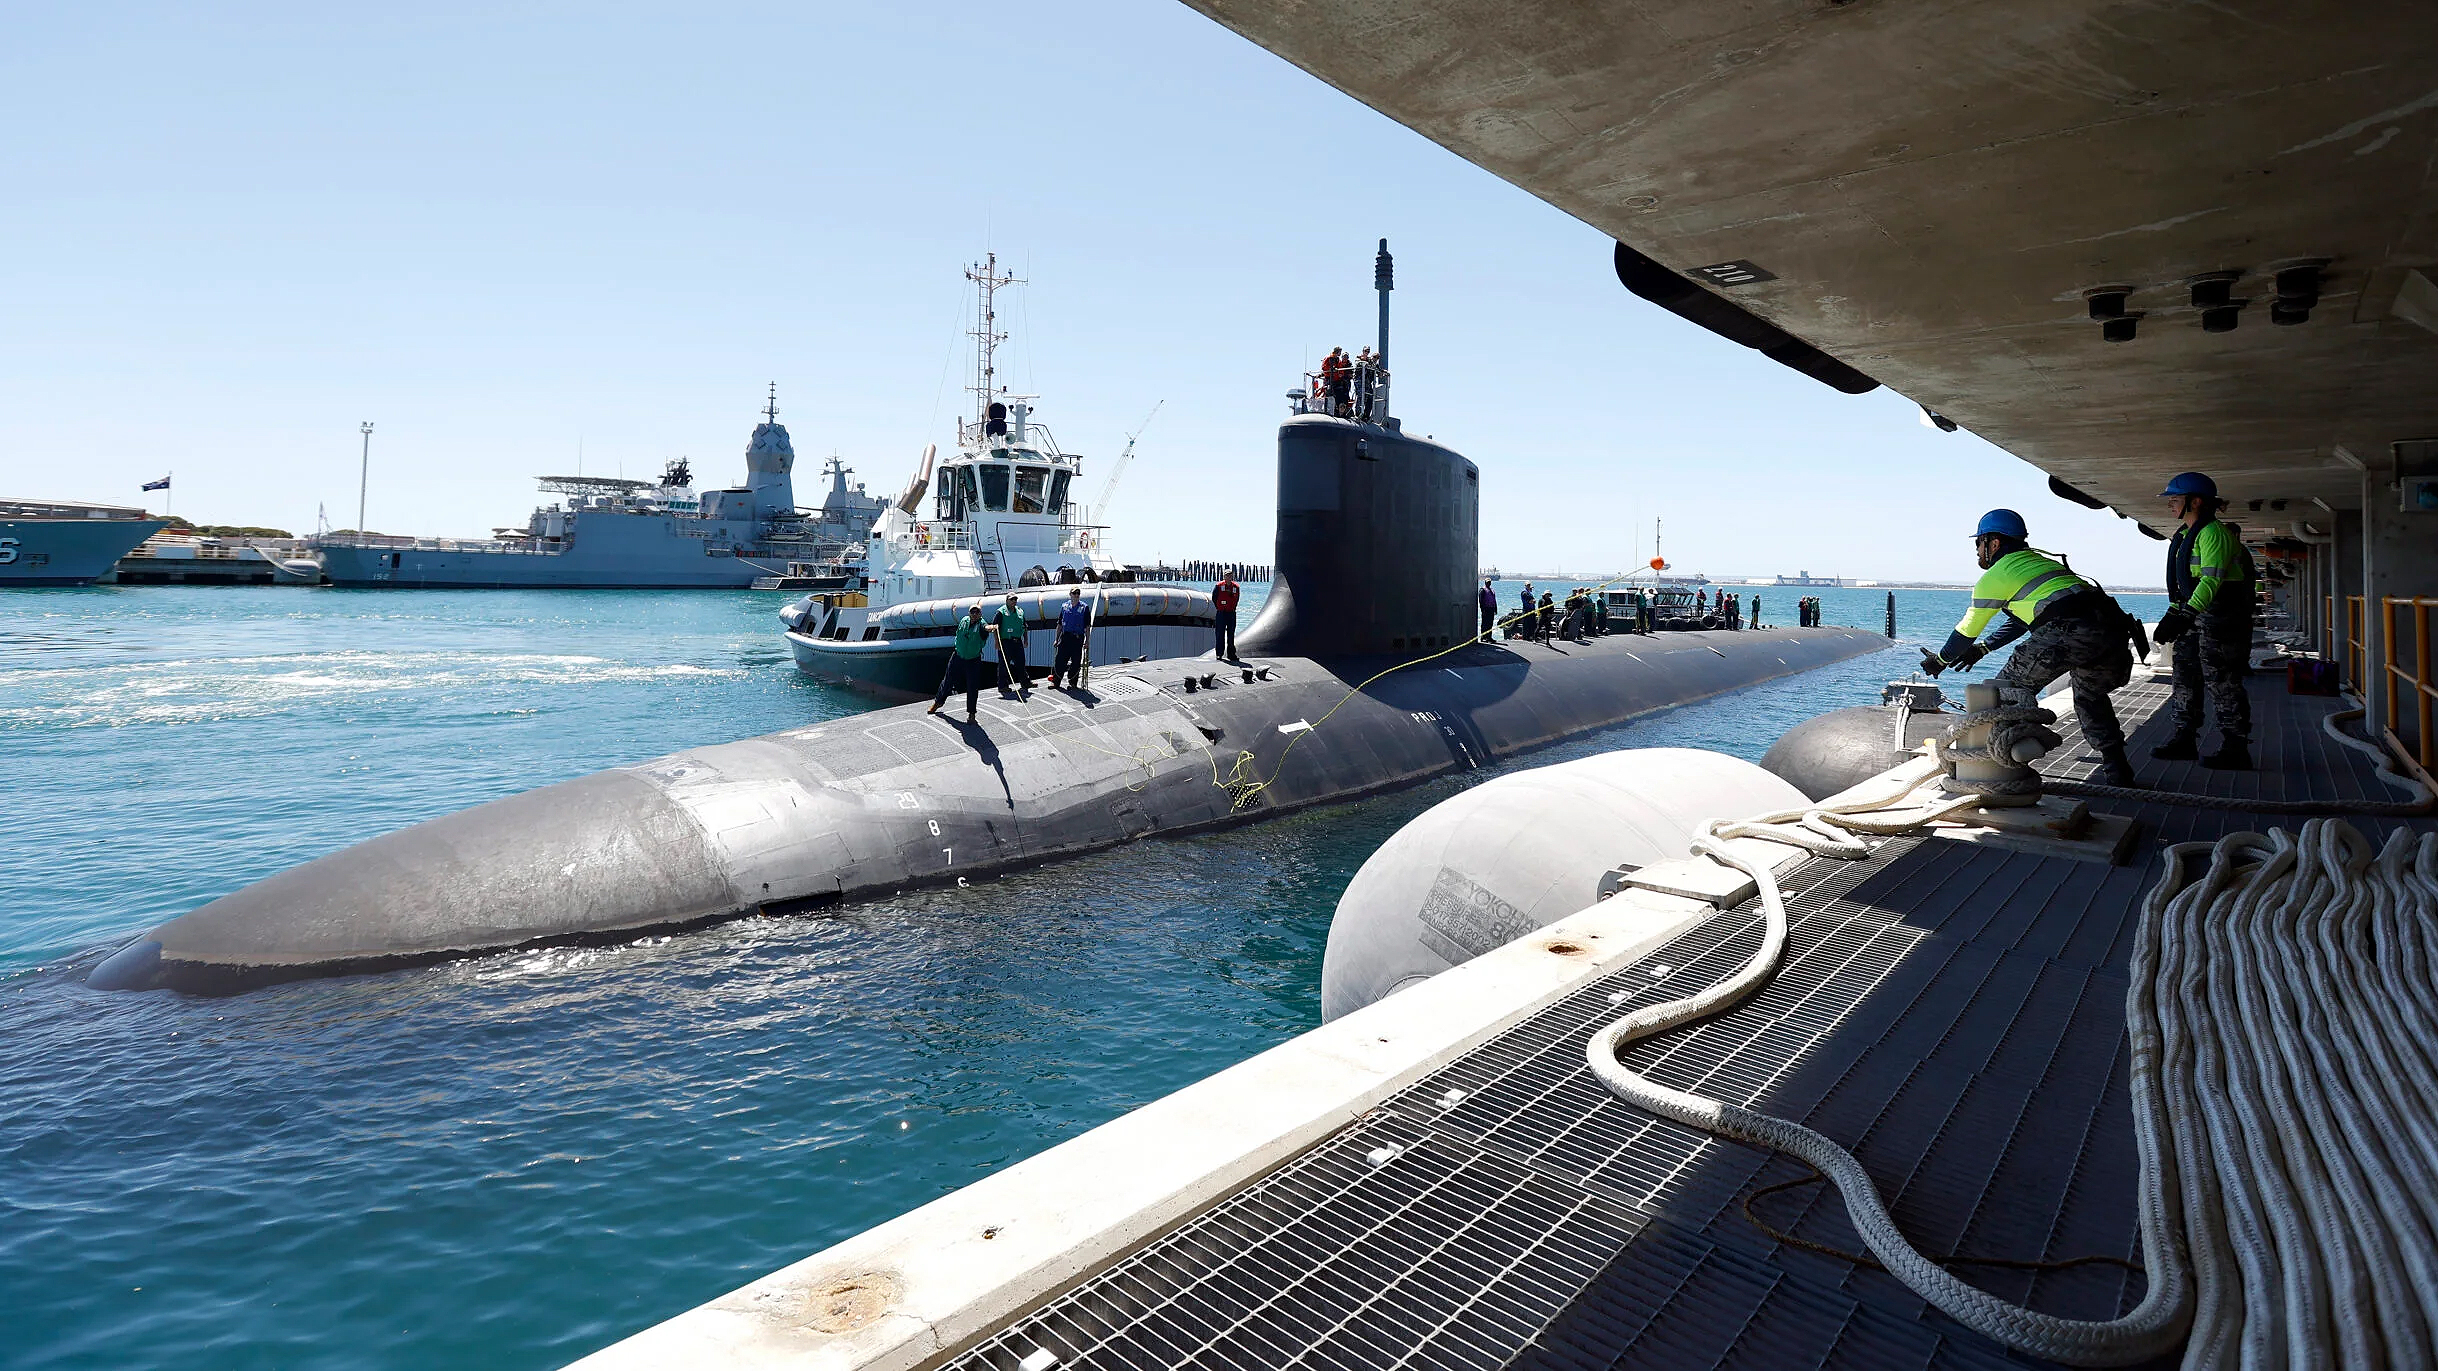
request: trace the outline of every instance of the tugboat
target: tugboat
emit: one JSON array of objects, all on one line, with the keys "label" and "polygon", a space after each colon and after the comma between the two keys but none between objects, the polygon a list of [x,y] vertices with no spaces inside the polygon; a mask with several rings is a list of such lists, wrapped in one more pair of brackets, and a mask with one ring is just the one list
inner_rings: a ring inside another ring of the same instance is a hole
[{"label": "tugboat", "polygon": [[996,328],[995,292],[1018,281],[998,272],[994,254],[965,273],[977,286],[975,418],[959,423],[957,452],[933,470],[937,448],[926,448],[919,468],[898,499],[884,508],[868,534],[861,588],[827,590],[795,600],[779,613],[794,660],[804,673],[897,700],[930,694],[944,672],[956,622],[976,603],[993,615],[1012,592],[1028,622],[1027,662],[1044,665],[1052,660],[1058,612],[1076,585],[1093,614],[1088,652],[1102,664],[1194,656],[1212,650],[1215,612],[1209,593],[1191,588],[1132,584],[1132,574],[1105,551],[1105,526],[1093,523],[1075,492],[1081,465],[1033,415],[1035,396],[1011,394],[996,384],[994,348],[1007,337]]},{"label": "tugboat", "polygon": [[761,578],[778,575],[793,561],[822,562],[856,551],[885,502],[845,483],[848,468],[830,458],[831,490],[819,510],[798,510],[791,478],[794,455],[787,429],[778,423],[774,385],[763,422],[755,427],[747,452],[747,485],[696,493],[690,465],[683,457],[669,463],[660,481],[578,476],[540,477],[541,489],[567,497],[563,502],[535,509],[524,527],[498,528],[489,540],[412,539],[353,532],[316,537],[315,546],[332,585],[363,588],[748,588]]}]

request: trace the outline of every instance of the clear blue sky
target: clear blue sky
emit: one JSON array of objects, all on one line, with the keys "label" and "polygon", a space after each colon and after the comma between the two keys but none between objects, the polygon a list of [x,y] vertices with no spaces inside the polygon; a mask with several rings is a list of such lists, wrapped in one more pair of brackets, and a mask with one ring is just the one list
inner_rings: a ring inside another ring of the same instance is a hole
[{"label": "clear blue sky", "polygon": [[318,502],[353,523],[359,420],[375,420],[369,523],[382,531],[467,535],[523,520],[542,472],[648,473],[684,453],[706,481],[735,481],[766,382],[776,381],[809,489],[814,458],[836,449],[876,488],[894,489],[964,401],[965,263],[992,249],[1032,283],[1011,296],[1009,370],[1097,487],[1124,434],[1165,398],[1113,509],[1120,555],[1263,557],[1270,542],[1274,428],[1290,385],[1332,345],[1370,341],[1372,244],[1385,235],[1399,258],[1394,351],[1399,412],[1484,467],[1482,555],[1510,567],[1622,567],[1664,516],[1671,559],[1685,569],[1941,579],[1969,574],[1968,528],[1988,505],[2022,509],[2040,541],[2112,580],[2157,583],[2159,550],[2123,522],[2050,497],[2038,472],[1970,436],[1935,433],[1895,394],[1843,397],[1638,302],[1615,283],[1603,235],[1484,173],[1178,5],[1112,1],[1021,6],[51,6],[13,12],[0,76],[0,494],[137,501],[140,482],[175,469],[177,512],[200,521],[311,527]]}]

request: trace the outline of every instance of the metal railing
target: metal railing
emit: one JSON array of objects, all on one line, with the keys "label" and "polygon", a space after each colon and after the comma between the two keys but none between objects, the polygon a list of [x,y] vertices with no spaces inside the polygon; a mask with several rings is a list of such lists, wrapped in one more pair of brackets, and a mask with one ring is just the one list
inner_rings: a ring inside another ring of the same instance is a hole
[{"label": "metal railing", "polygon": [[899,542],[928,550],[957,550],[972,549],[975,545],[973,523],[963,521],[933,520],[915,522],[894,539]]},{"label": "metal railing", "polygon": [[[2385,727],[2389,741],[2399,750],[2415,756],[2425,772],[2438,767],[2438,737],[2433,736],[2433,706],[2438,703],[2438,682],[2433,681],[2430,610],[2438,607],[2438,597],[2412,596],[2382,598],[2383,667],[2387,679]],[[2404,655],[2397,628],[2398,610],[2410,609],[2413,623],[2410,669],[2397,660]],[[2399,730],[2404,714],[2402,696],[2408,686],[2413,697],[2415,725],[2409,744]]]},{"label": "metal railing", "polygon": [[2341,631],[2337,612],[2338,596],[2326,597],[2323,636],[2325,644],[2323,658],[2339,662],[2345,686],[2358,692],[2362,689],[2367,659],[2366,607],[2364,596],[2343,596],[2344,612]]},{"label": "metal railing", "polygon": [[1032,449],[1044,460],[1059,465],[1074,466],[1074,456],[1063,452],[1047,425],[1028,415],[1021,438],[1011,433],[1008,420],[958,420],[958,442],[961,447],[984,450],[995,455],[1015,446]]},{"label": "metal railing", "polygon": [[1305,373],[1303,388],[1289,394],[1293,414],[1320,414],[1340,418],[1366,420],[1371,418],[1378,397],[1384,392],[1389,376],[1385,369],[1369,363],[1355,363],[1345,372],[1342,388],[1333,390],[1328,376],[1321,372]]},{"label": "metal railing", "polygon": [[934,520],[917,522],[897,537],[897,541],[929,550],[969,550],[983,545],[986,550],[1007,552],[1011,555],[1064,553],[1077,556],[1103,548],[1108,525],[1066,523],[1002,521],[1000,527],[1036,528],[1056,535],[1020,545],[1002,539],[990,545],[977,544],[974,521]]}]

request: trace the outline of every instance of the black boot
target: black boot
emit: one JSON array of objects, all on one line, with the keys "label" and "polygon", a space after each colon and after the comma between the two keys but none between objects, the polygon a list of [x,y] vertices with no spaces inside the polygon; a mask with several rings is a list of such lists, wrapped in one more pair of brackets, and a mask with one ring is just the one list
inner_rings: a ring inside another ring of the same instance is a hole
[{"label": "black boot", "polygon": [[2101,784],[2123,788],[2135,788],[2138,784],[2136,775],[2128,760],[2123,745],[2100,749],[2102,765],[2094,778]]},{"label": "black boot", "polygon": [[2199,758],[2195,735],[2189,734],[2177,734],[2166,742],[2152,748],[2150,754],[2153,759],[2165,761],[2189,761]]},{"label": "black boot", "polygon": [[2216,770],[2253,770],[2253,762],[2249,752],[2247,738],[2228,738],[2223,740],[2219,750],[2201,759],[2201,766]]}]

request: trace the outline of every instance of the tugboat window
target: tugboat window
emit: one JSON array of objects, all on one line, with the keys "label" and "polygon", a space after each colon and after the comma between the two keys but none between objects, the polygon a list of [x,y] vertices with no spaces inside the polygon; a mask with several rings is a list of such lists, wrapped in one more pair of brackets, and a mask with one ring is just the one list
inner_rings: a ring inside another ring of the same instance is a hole
[{"label": "tugboat window", "polygon": [[982,494],[984,507],[993,512],[1005,512],[1008,508],[1010,468],[1003,464],[991,463],[980,468]]},{"label": "tugboat window", "polygon": [[975,485],[971,467],[959,467],[949,468],[943,481],[942,498],[942,517],[955,521],[963,521],[968,517],[975,501]]},{"label": "tugboat window", "polygon": [[1018,468],[1013,511],[1017,513],[1038,514],[1044,511],[1046,495],[1047,471],[1037,467]]},{"label": "tugboat window", "polygon": [[1069,471],[1061,470],[1053,473],[1046,509],[1049,514],[1061,514],[1065,510],[1068,489],[1072,475]]}]

